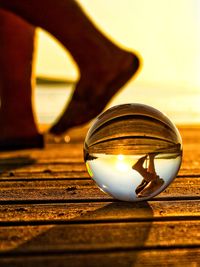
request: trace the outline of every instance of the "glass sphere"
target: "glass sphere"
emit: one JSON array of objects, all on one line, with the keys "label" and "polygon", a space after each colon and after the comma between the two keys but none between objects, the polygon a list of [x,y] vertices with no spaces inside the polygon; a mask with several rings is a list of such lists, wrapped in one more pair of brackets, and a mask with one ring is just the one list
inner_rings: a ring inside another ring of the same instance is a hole
[{"label": "glass sphere", "polygon": [[97,117],[87,133],[84,144],[84,158],[88,172],[100,189],[117,199],[127,201],[135,201],[146,200],[155,196],[165,189],[171,183],[178,173],[182,159],[182,142],[180,134],[174,124],[162,113],[156,109],[145,104],[126,104],[115,106],[102,113]]}]

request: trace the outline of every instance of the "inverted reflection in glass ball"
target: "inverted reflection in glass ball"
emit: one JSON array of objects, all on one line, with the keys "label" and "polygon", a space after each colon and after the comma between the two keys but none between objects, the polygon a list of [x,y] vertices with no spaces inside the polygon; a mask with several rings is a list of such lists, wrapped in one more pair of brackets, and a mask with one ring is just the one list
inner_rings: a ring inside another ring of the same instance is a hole
[{"label": "inverted reflection in glass ball", "polygon": [[86,137],[84,145],[84,157],[89,174],[99,187],[105,192],[118,199],[128,201],[133,201],[146,200],[155,196],[165,189],[171,183],[178,173],[181,164],[182,156],[182,143],[180,134],[174,124],[161,112],[149,106],[140,104],[125,104],[113,107],[98,116],[89,130]]}]

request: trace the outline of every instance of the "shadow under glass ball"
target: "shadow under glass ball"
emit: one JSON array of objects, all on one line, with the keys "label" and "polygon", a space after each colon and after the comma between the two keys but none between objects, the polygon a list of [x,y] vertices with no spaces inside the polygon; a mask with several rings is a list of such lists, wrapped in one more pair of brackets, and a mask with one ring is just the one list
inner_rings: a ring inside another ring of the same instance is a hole
[{"label": "shadow under glass ball", "polygon": [[182,159],[182,142],[180,134],[174,124],[161,112],[149,106],[141,104],[123,104],[111,108],[98,116],[88,131],[84,144],[84,158],[88,172],[92,178],[100,188],[102,190],[115,198],[126,201],[137,201],[149,199],[157,195],[161,192],[171,183],[178,173]]}]

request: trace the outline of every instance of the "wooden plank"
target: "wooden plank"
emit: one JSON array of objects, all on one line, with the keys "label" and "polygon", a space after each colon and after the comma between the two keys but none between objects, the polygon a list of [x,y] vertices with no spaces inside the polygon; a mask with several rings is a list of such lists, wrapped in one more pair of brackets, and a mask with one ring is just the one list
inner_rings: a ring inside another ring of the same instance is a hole
[{"label": "wooden plank", "polygon": [[[43,166],[45,167],[42,170],[40,167],[36,168],[34,168],[30,171],[24,170],[25,171],[17,170],[17,171],[12,169],[4,171],[3,173],[0,173],[0,182],[4,180],[11,181],[11,180],[38,179],[55,179],[56,177],[61,179],[84,178],[90,178],[90,177],[84,166],[77,166],[73,167],[67,166],[69,167],[63,166],[63,168],[59,167],[61,166],[56,166],[52,168],[47,167]],[[188,167],[184,169],[182,168],[179,172],[177,176],[177,178],[182,177],[180,178],[187,177],[200,177],[200,168],[191,168],[189,165]]]},{"label": "wooden plank", "polygon": [[[84,169],[85,163],[83,159],[84,158],[77,157],[79,158],[64,158],[46,159],[40,159],[36,160],[33,158],[21,157],[17,157],[19,158],[5,158],[0,160],[0,167],[1,173],[7,169],[12,169],[17,170],[18,168],[20,172],[33,171],[38,171],[39,168],[40,172],[43,169],[48,168],[53,170],[53,168],[65,169],[66,167],[71,166],[72,168],[77,165],[78,166],[82,166]],[[192,169],[199,168],[200,161],[198,156],[200,156],[200,153],[194,153],[191,152],[187,154],[183,157],[182,166],[180,166],[184,169],[189,165]]]},{"label": "wooden plank", "polygon": [[[36,173],[36,177],[38,173],[51,172],[85,171],[87,174],[83,160],[83,143],[70,143],[68,144],[55,144],[47,145],[46,149],[42,150],[37,150],[37,149],[21,151],[7,152],[0,153],[0,164],[1,176],[2,178],[9,177],[11,172],[11,176],[21,176],[21,173],[30,173],[33,177],[32,173]],[[200,136],[200,127],[190,129],[189,127],[184,128],[184,126],[181,131],[183,132],[184,148],[184,153],[182,166],[179,175],[190,175],[188,174],[200,175],[200,138],[197,137]]]},{"label": "wooden plank", "polygon": [[51,253],[51,251],[57,252],[61,251],[72,252],[106,250],[119,250],[148,248],[155,249],[158,247],[163,248],[200,246],[200,220],[192,221],[187,220],[183,221],[147,222],[112,223],[80,224],[53,225],[25,226],[6,226],[0,228],[0,253],[19,253]]},{"label": "wooden plank", "polygon": [[[56,144],[58,143],[52,144],[47,144],[45,148],[46,149],[35,149],[20,151],[1,152],[0,155],[0,163],[1,161],[2,160],[9,159],[9,158],[14,160],[20,158],[34,159],[38,161],[39,160],[48,160],[57,159],[78,158],[82,158],[83,154],[83,145],[84,135],[81,140],[80,138],[78,143],[73,143],[73,142],[65,144]],[[184,151],[188,151],[189,152],[191,151],[197,155],[200,153],[198,149],[197,149],[200,145],[200,127],[196,126],[194,127],[190,126],[190,127],[186,126],[185,128],[184,126],[179,128],[183,138],[184,147]]]},{"label": "wooden plank", "polygon": [[[52,180],[56,179],[59,180],[64,179],[62,180],[71,179],[69,180],[76,179],[91,179],[88,173],[89,172],[84,171],[72,170],[74,171],[67,170],[69,171],[53,171],[50,169],[46,169],[42,172],[38,171],[39,172],[16,172],[12,170],[4,172],[3,174],[0,174],[0,183],[3,181],[17,181],[22,180],[20,181],[31,180]],[[196,178],[200,177],[200,170],[193,170],[191,175],[191,169],[190,171],[189,166],[187,170],[181,170],[176,178],[176,179],[183,178]]]},{"label": "wooden plank", "polygon": [[200,126],[198,125],[181,125],[183,126],[178,126],[178,128],[182,137],[183,141],[183,143],[192,143],[193,141],[193,144],[195,139],[198,143],[198,140],[200,140]]},{"label": "wooden plank", "polygon": [[63,254],[55,255],[57,254],[47,255],[38,255],[32,256],[28,255],[15,257],[8,256],[0,259],[0,265],[8,267],[42,267],[46,266],[57,267],[61,267],[65,266],[72,267],[113,267],[111,266],[120,267],[129,267],[133,266],[142,267],[146,266],[151,267],[156,267],[161,266],[170,267],[174,266],[179,267],[195,267],[199,266],[200,260],[200,248],[178,249],[173,248],[173,249],[162,250],[156,249],[152,251],[151,250],[145,251],[146,250],[132,251],[103,252],[93,253],[90,252],[86,253],[82,253],[72,254],[63,252]]},{"label": "wooden plank", "polygon": [[14,160],[18,158],[24,160],[22,159],[30,160],[34,159],[36,161],[40,159],[47,159],[51,160],[57,158],[65,158],[63,159],[70,158],[82,158],[83,154],[83,145],[82,143],[76,144],[71,143],[73,144],[57,144],[47,145],[46,144],[45,149],[31,149],[15,151],[1,152],[0,155],[0,159],[3,160],[7,159]]},{"label": "wooden plank", "polygon": [[[86,167],[84,163],[69,163],[65,164],[39,164],[27,165],[23,167],[17,167],[17,165],[15,170],[14,168],[14,173],[23,172],[46,172],[48,171],[53,172],[57,172],[61,171],[61,172],[65,171],[65,172],[69,171],[74,172],[72,171],[83,172],[83,171],[87,172]],[[2,171],[4,171],[4,169],[3,168],[8,169],[13,169],[13,166],[5,165],[3,166],[2,166]],[[4,175],[2,174],[1,174],[2,176]],[[1,165],[0,168],[1,169]]]},{"label": "wooden plank", "polygon": [[150,220],[166,220],[185,219],[186,217],[193,219],[200,217],[200,200],[194,201],[186,200],[180,201],[154,201],[133,203],[119,202],[114,203],[112,202],[83,203],[49,204],[42,204],[34,205],[36,204],[22,205],[0,205],[0,224],[2,225],[17,223],[18,225],[26,223],[38,223],[47,224],[51,222],[57,223],[61,222],[65,222],[73,220],[73,222],[88,221],[117,221]]},{"label": "wooden plank", "polygon": [[[83,170],[84,171],[78,170],[70,170],[64,171],[66,170],[58,171],[53,171],[47,168],[42,171],[42,172],[38,171],[24,172],[16,172],[13,170],[3,172],[5,173],[0,174],[0,182],[3,181],[17,181],[22,180],[20,181],[29,180],[41,180],[66,179],[91,179],[87,171]],[[176,179],[182,178],[186,178],[190,177],[192,178],[196,177],[196,178],[200,177],[200,171],[199,169],[193,170],[195,169],[191,170],[188,166],[188,169],[181,169]]]},{"label": "wooden plank", "polygon": [[198,177],[200,176],[200,172],[199,168],[192,168],[189,166],[188,165],[187,169],[181,169],[178,174],[178,176],[182,176],[180,177],[184,176],[197,177]]},{"label": "wooden plank", "polygon": [[[200,261],[200,237],[199,233],[200,225],[200,211],[199,207],[200,181],[200,128],[188,128],[180,129],[183,135],[184,149],[183,163],[177,179],[161,194],[156,198],[148,202],[133,203],[117,202],[111,202],[112,198],[102,193],[89,178],[83,161],[82,142],[80,137],[68,144],[54,144],[50,141],[45,150],[32,150],[1,153],[0,158],[0,201],[4,205],[0,205],[0,266],[78,266],[169,266],[176,262],[175,266],[197,266]],[[20,201],[25,204],[15,204]],[[61,204],[54,204],[57,200]],[[48,204],[39,204],[43,201]],[[30,204],[32,200],[35,204]],[[72,203],[62,203],[68,201]]]},{"label": "wooden plank", "polygon": [[[33,181],[28,181],[23,182],[19,181],[1,181],[0,186],[0,202],[3,203],[3,201],[42,201],[47,200],[51,202],[55,201],[82,200],[93,200],[100,199],[108,200],[112,199],[112,198],[98,189],[98,188],[92,180],[65,180]],[[175,179],[173,183],[154,199],[159,198],[159,200],[165,199],[176,198],[184,199],[187,198],[200,198],[200,178],[193,177],[195,178],[183,178]]]},{"label": "wooden plank", "polygon": [[[0,159],[0,177],[3,178],[11,176],[15,176],[17,177],[21,176],[25,176],[30,173],[30,175],[41,173],[52,172],[50,173],[59,172],[71,172],[69,171],[75,172],[75,171],[79,172],[83,172],[87,173],[83,159],[82,152],[78,152],[82,154],[75,157],[71,156],[58,156],[50,150],[44,150],[42,153],[44,157],[37,158],[36,156],[32,156],[32,151],[29,156],[25,156],[22,151],[22,154],[18,153],[15,157],[9,156],[11,157],[5,157]],[[181,168],[178,175],[188,175],[192,174],[196,175],[200,175],[200,145],[199,150],[196,144],[192,146],[191,150],[186,150],[184,154]],[[57,147],[57,151],[58,150],[62,152],[63,149]],[[71,148],[72,152],[73,150],[72,146]],[[52,156],[50,157],[50,153]],[[28,151],[25,152],[28,153]]]},{"label": "wooden plank", "polygon": [[[0,159],[0,179],[4,179],[4,178],[12,176],[19,177],[26,177],[30,174],[32,177],[36,177],[48,172],[51,174],[59,172],[63,173],[70,172],[85,172],[85,175],[87,175],[87,171],[82,157],[72,158],[74,157],[63,158],[54,156],[55,158],[55,162],[53,158],[42,158],[37,160],[31,157],[19,156],[17,157],[9,157]],[[200,175],[200,146],[199,150],[193,148],[190,152],[185,154],[180,171],[179,170],[179,175],[189,175],[191,174],[196,175]],[[48,150],[44,153],[48,155]]]},{"label": "wooden plank", "polygon": [[64,179],[62,180],[69,179],[91,179],[86,171],[66,171],[52,172],[51,170],[47,169],[42,172],[19,172],[9,171],[0,175],[0,183],[3,181],[15,181],[22,180],[20,181],[33,180],[59,180]]},{"label": "wooden plank", "polygon": [[[83,145],[81,144],[72,144],[68,145],[50,145],[45,148],[40,150],[38,149],[25,150],[5,152],[0,152],[0,164],[24,163],[24,162],[28,163],[39,162],[37,163],[54,162],[62,162],[64,163],[70,161],[78,162],[83,161]],[[184,157],[187,158],[188,156],[187,152],[191,155],[188,155],[193,158],[194,157],[199,155],[199,153],[198,149],[200,146],[200,142],[195,142],[195,140],[194,139],[194,143],[190,144],[186,143],[183,150],[184,152]],[[193,153],[191,154],[189,153],[191,152]]]},{"label": "wooden plank", "polygon": [[[69,157],[71,156],[65,157],[46,158],[40,158],[36,159],[28,157],[22,156],[20,157],[11,157],[1,158],[0,161],[0,168],[5,166],[6,165],[16,167],[20,166],[33,165],[47,164],[51,165],[56,164],[63,164],[80,163],[84,163],[84,161],[82,157]],[[59,150],[59,147],[58,148]]]},{"label": "wooden plank", "polygon": [[[51,166],[51,165],[36,166],[28,167],[23,169],[21,168],[19,169],[11,168],[7,166],[4,169],[3,173],[0,173],[0,181],[3,180],[7,180],[14,179],[14,177],[19,180],[22,179],[26,179],[30,178],[31,179],[44,178],[51,179],[57,176],[60,176],[60,178],[70,177],[70,175],[75,178],[79,178],[79,174],[80,176],[89,178],[88,172],[87,171],[84,165],[80,164],[74,164],[75,165],[71,164],[67,165],[55,165]],[[182,176],[180,177],[187,176],[200,176],[200,163],[198,163],[198,168],[193,165],[187,164],[189,165],[184,168],[182,167],[178,174],[178,176]],[[194,167],[189,167],[192,166]]]}]

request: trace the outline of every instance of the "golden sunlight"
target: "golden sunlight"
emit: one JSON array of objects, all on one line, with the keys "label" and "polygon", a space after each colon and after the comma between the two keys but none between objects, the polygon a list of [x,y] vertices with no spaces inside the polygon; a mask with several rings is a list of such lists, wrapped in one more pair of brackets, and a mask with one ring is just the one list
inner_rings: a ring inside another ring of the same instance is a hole
[{"label": "golden sunlight", "polygon": [[[121,1],[111,0],[79,0],[79,1],[87,13],[101,30],[114,41],[124,47],[133,51],[137,51],[143,57],[143,62],[141,70],[138,76],[130,83],[126,86],[122,92],[112,100],[111,106],[118,104],[130,102],[138,102],[153,106],[165,113],[176,123],[200,123],[200,109],[199,105],[200,97],[200,77],[199,73],[200,67],[200,5],[199,0],[125,0]],[[70,81],[77,81],[79,74],[78,68],[71,56],[64,48],[47,33],[38,29],[38,50],[36,64],[36,75],[64,79]],[[57,104],[58,113],[63,104]],[[41,106],[39,102],[36,102],[37,106]]]},{"label": "golden sunlight", "polygon": [[118,171],[122,172],[126,172],[128,171],[130,167],[129,166],[129,162],[126,162],[125,159],[124,155],[118,155],[117,157],[115,166]]},{"label": "golden sunlight", "polygon": [[[91,1],[87,0],[81,1],[79,1],[88,14],[103,32],[118,43],[132,50],[136,50],[142,55],[144,63],[142,71],[137,79],[144,84],[150,83],[163,84],[180,85],[187,89],[200,87],[200,76],[198,73],[200,62],[200,9],[198,0],[165,0],[161,1],[157,0],[133,0],[128,0],[120,1],[112,0],[108,1],[104,0],[95,0]],[[78,70],[71,57],[60,45],[43,32],[39,31],[39,41],[37,63],[37,74],[48,75],[59,77],[65,77],[69,79],[76,79],[78,74]]]}]

